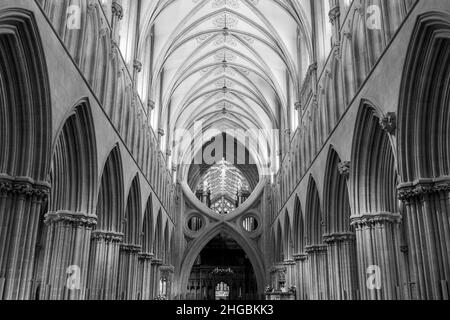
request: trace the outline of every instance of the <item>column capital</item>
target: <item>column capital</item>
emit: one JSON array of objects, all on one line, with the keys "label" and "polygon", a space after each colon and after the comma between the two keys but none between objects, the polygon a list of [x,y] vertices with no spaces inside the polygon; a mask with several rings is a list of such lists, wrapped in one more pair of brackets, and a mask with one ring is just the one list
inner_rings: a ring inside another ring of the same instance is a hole
[{"label": "column capital", "polygon": [[162,260],[157,258],[154,258],[152,261],[152,265],[158,266],[162,266],[163,264]]},{"label": "column capital", "polygon": [[46,182],[37,182],[30,178],[26,177],[12,177],[4,174],[0,174],[0,195],[13,194],[30,198],[33,197],[37,199],[35,200],[46,202],[50,193],[50,184]]},{"label": "column capital", "polygon": [[450,192],[450,177],[443,177],[445,178],[433,179],[421,179],[414,182],[403,183],[398,186],[398,196],[401,201],[408,201],[417,198],[421,198],[425,196],[442,192]]},{"label": "column capital", "polygon": [[349,232],[345,233],[337,233],[327,234],[323,236],[324,243],[329,244],[333,243],[340,242],[352,241],[356,239],[356,237],[354,233]]},{"label": "column capital", "polygon": [[137,254],[141,252],[142,248],[140,245],[128,244],[121,244],[120,249],[121,251],[131,253],[135,253]]},{"label": "column capital", "polygon": [[154,257],[154,254],[152,253],[147,253],[142,252],[138,253],[138,258],[139,260],[148,261],[152,261]]},{"label": "column capital", "polygon": [[60,211],[56,212],[45,214],[45,222],[47,225],[61,223],[61,222],[65,224],[72,225],[78,227],[94,228],[97,224],[97,216],[93,215],[89,215],[84,213],[80,213],[65,211]]},{"label": "column capital", "polygon": [[123,233],[110,232],[104,231],[100,231],[96,230],[92,232],[91,238],[92,240],[103,241],[107,243],[120,243],[123,241],[124,235]]},{"label": "column capital", "polygon": [[305,247],[305,250],[308,255],[316,253],[321,253],[326,252],[328,248],[327,247],[326,245],[313,245]]},{"label": "column capital", "polygon": [[303,253],[297,253],[299,254],[294,254],[293,257],[296,262],[300,261],[304,261],[307,260],[308,256],[307,254]]},{"label": "column capital", "polygon": [[377,224],[392,223],[400,223],[402,218],[400,214],[396,213],[384,212],[378,213],[369,213],[351,217],[351,225],[356,227],[357,229],[360,228],[371,227]]}]

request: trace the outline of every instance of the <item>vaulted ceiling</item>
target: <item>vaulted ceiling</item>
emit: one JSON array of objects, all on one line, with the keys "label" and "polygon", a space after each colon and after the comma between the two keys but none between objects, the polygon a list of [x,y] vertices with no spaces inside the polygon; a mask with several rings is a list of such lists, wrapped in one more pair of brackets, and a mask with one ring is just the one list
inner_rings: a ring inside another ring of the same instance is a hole
[{"label": "vaulted ceiling", "polygon": [[[149,97],[158,105],[158,126],[170,135],[178,129],[191,130],[196,122],[201,121],[205,130],[211,128],[224,132],[228,130],[284,130],[290,128],[290,118],[298,98],[301,82],[299,71],[306,62],[299,49],[299,40],[308,38],[310,28],[308,19],[303,13],[302,3],[309,1],[297,0],[157,0],[146,2],[141,21],[144,41],[149,41],[148,32],[152,35],[152,76]],[[265,148],[250,151],[258,153],[255,158],[269,160],[277,151],[279,141],[268,132],[264,136],[269,142]],[[261,139],[255,132],[253,139]]]}]

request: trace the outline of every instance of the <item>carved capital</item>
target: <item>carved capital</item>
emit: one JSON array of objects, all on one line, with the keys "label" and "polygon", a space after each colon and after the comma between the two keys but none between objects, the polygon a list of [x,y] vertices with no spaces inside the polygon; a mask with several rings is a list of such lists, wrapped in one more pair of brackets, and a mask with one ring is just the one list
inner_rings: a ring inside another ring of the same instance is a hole
[{"label": "carved capital", "polygon": [[120,243],[123,241],[124,235],[121,233],[110,232],[100,231],[93,231],[91,237],[92,240],[101,241],[108,243]]},{"label": "carved capital", "polygon": [[354,233],[334,233],[330,234],[324,235],[323,239],[324,243],[329,244],[331,244],[341,242],[347,242],[354,241],[356,238]]},{"label": "carved capital", "polygon": [[13,195],[26,198],[30,198],[36,201],[41,202],[46,202],[48,198],[50,191],[50,184],[45,182],[36,182],[30,178],[24,177],[11,177],[7,175],[2,174],[0,177],[0,195],[4,196]]},{"label": "carved capital", "polygon": [[326,245],[314,245],[310,246],[307,246],[305,249],[306,253],[309,255],[314,254],[325,253],[327,250],[328,249]]},{"label": "carved capital", "polygon": [[61,211],[54,213],[48,213],[45,217],[45,223],[48,225],[62,224],[69,225],[73,227],[76,227],[92,229],[96,227],[97,223],[97,217],[92,215],[88,215],[83,213],[78,213],[70,212]]},{"label": "carved capital", "polygon": [[396,224],[401,222],[401,215],[397,213],[381,212],[383,213],[368,214],[364,214],[357,216],[351,217],[351,225],[358,229],[372,228],[378,225],[382,225],[388,223]]},{"label": "carved capital", "polygon": [[123,244],[120,246],[120,250],[123,252],[126,252],[132,254],[137,254],[141,252],[142,247],[138,245],[130,244]]},{"label": "carved capital", "polygon": [[398,188],[398,198],[402,201],[410,201],[416,199],[420,199],[426,196],[443,192],[450,192],[450,178],[445,178],[443,179],[422,179],[412,183],[407,183],[401,184]]}]

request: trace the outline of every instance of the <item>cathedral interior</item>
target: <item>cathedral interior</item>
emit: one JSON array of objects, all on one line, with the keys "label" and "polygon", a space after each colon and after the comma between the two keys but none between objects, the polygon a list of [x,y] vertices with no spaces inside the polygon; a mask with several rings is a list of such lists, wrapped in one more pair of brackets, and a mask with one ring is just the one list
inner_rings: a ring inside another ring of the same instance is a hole
[{"label": "cathedral interior", "polygon": [[0,0],[0,300],[449,300],[450,291],[450,0]]}]

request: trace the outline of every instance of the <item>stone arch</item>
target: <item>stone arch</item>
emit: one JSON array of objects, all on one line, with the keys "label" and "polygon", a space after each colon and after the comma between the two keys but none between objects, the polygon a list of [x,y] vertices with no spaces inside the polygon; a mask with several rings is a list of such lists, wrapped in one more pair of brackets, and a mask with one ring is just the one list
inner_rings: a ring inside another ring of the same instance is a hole
[{"label": "stone arch", "polygon": [[209,230],[201,237],[193,241],[193,242],[186,251],[183,259],[181,263],[180,274],[180,295],[187,286],[191,270],[198,256],[204,247],[215,237],[221,232],[224,232],[231,236],[247,254],[254,270],[257,282],[258,292],[263,292],[264,288],[264,264],[259,255],[256,248],[251,243],[249,240],[242,236],[240,232],[233,227],[227,224],[221,224]]},{"label": "stone arch", "polygon": [[87,279],[87,273],[81,273],[81,290],[65,290],[66,274],[59,270],[65,270],[69,266],[75,266],[81,270],[87,270],[91,233],[97,223],[97,218],[95,214],[95,207],[97,188],[97,156],[95,130],[88,100],[84,99],[77,103],[75,107],[69,114],[59,134],[54,147],[52,166],[50,176],[52,189],[49,200],[49,212],[46,216],[47,231],[46,254],[44,265],[43,283],[45,287],[41,294],[41,298],[50,300],[61,299],[85,299]]},{"label": "stone arch", "polygon": [[96,229],[92,234],[90,249],[89,267],[88,282],[89,294],[88,298],[98,300],[107,299],[115,299],[119,256],[119,244],[123,241],[122,222],[125,207],[124,200],[123,166],[119,145],[115,145],[106,160],[104,165],[98,194],[97,205],[97,212],[98,221]]},{"label": "stone arch", "polygon": [[153,247],[153,243],[154,239],[153,238],[154,230],[153,223],[154,225],[153,204],[153,195],[151,194],[148,199],[144,215],[143,225],[142,229],[143,235],[142,248],[142,252],[147,253],[152,253]]},{"label": "stone arch", "polygon": [[330,299],[337,300],[353,300],[357,298],[358,294],[357,261],[356,254],[356,238],[352,227],[350,221],[351,212],[347,181],[349,167],[349,163],[342,162],[339,156],[333,147],[330,146],[325,174],[324,201],[325,221],[326,221],[324,241],[327,245],[329,269]]},{"label": "stone arch", "polygon": [[296,254],[303,253],[305,249],[305,232],[304,219],[300,200],[298,196],[295,197],[294,212],[294,222],[293,220],[294,228],[294,237],[295,239],[294,244],[295,252]]},{"label": "stone arch", "polygon": [[448,299],[449,265],[449,245],[450,231],[449,218],[450,206],[448,201],[450,188],[450,113],[450,17],[448,13],[440,12],[430,12],[419,17],[413,31],[404,70],[399,105],[399,122],[398,145],[399,169],[402,183],[399,187],[399,196],[404,205],[407,230],[408,246],[413,263],[415,276],[413,282],[418,284],[417,299]]},{"label": "stone arch", "polygon": [[91,215],[95,214],[95,202],[97,190],[97,162],[96,139],[94,125],[89,103],[86,99],[82,99],[69,114],[64,125],[60,131],[54,148],[51,175],[52,190],[49,201],[49,211],[55,213],[61,210],[65,210],[76,213],[81,213]]},{"label": "stone arch", "polygon": [[328,154],[327,166],[325,171],[324,208],[327,234],[349,232],[351,231],[350,220],[351,213],[347,182],[348,173],[347,168],[348,164],[342,162],[339,156],[333,147],[330,147]]},{"label": "stone arch", "polygon": [[396,163],[393,149],[389,135],[383,129],[380,123],[382,117],[372,103],[368,101],[363,101],[357,120],[353,143],[352,162],[352,169],[350,175],[350,186],[353,203],[352,202],[353,215],[359,215],[369,213],[383,212],[398,213],[398,208],[396,196],[397,178],[397,174]]},{"label": "stone arch", "polygon": [[397,196],[397,172],[395,158],[388,131],[383,130],[381,118],[376,108],[368,101],[363,100],[357,119],[353,143],[350,178],[350,193],[353,199],[351,224],[355,227],[358,246],[359,283],[363,285],[366,281],[366,269],[372,266],[377,266],[381,269],[382,290],[369,290],[366,286],[360,285],[361,299],[387,300],[394,299],[401,299],[403,292],[397,290],[401,281],[406,281],[407,274],[399,272],[401,238],[401,217],[399,213]]},{"label": "stone arch", "polygon": [[321,206],[321,202],[319,197],[319,193],[314,178],[311,176],[309,180],[308,187],[306,207],[306,220],[307,230],[306,228],[307,244],[310,245],[317,245],[322,244],[323,229],[322,221],[323,223],[323,218]]},{"label": "stone arch", "polygon": [[35,258],[35,239],[43,229],[43,210],[46,210],[46,201],[50,186],[47,182],[51,159],[52,136],[52,119],[50,90],[47,67],[40,35],[32,13],[24,10],[16,9],[0,10],[0,151],[0,209],[1,213],[0,226],[1,233],[0,240],[0,276],[4,281],[0,294],[0,299],[29,299],[31,294],[32,270]]},{"label": "stone arch", "polygon": [[141,215],[142,217],[141,210],[142,207],[141,202],[141,193],[140,186],[139,177],[140,176],[136,175],[131,185],[128,195],[127,205],[125,213],[125,222],[123,231],[124,235],[124,239],[125,243],[135,245],[140,245],[141,241]]},{"label": "stone arch", "polygon": [[125,209],[124,198],[123,165],[119,146],[117,144],[110,153],[105,163],[101,179],[101,183],[97,203],[97,210],[98,222],[97,229],[100,230],[112,232],[120,232],[124,207]]}]

